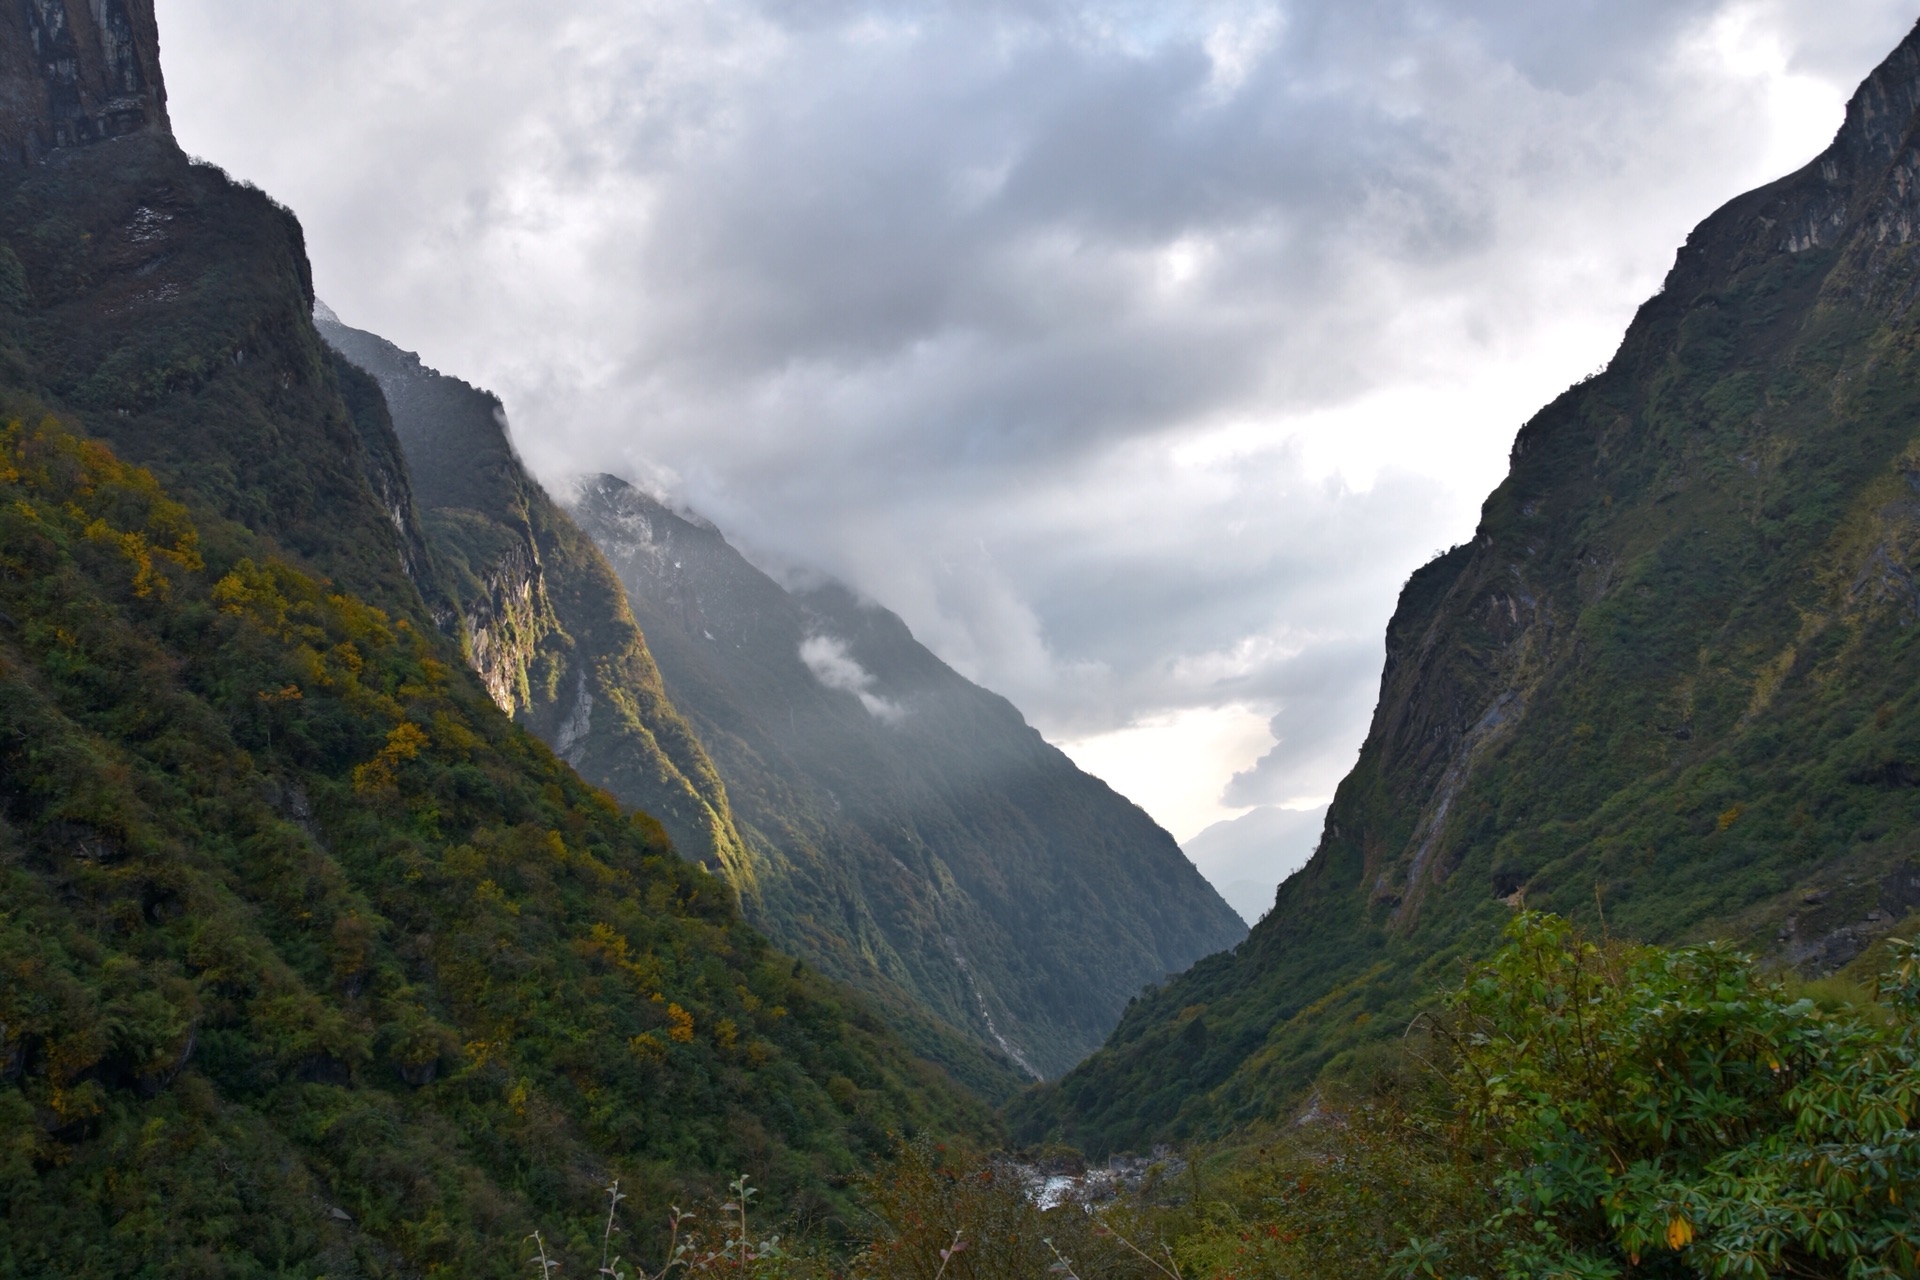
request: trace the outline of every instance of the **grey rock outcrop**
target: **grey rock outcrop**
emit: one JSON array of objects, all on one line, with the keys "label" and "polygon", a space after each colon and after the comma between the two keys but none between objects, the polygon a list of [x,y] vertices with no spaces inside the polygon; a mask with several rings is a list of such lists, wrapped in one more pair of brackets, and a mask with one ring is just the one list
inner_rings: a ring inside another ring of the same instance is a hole
[{"label": "grey rock outcrop", "polygon": [[170,133],[153,0],[15,0],[0,8],[0,163],[34,163],[59,150],[152,130]]}]

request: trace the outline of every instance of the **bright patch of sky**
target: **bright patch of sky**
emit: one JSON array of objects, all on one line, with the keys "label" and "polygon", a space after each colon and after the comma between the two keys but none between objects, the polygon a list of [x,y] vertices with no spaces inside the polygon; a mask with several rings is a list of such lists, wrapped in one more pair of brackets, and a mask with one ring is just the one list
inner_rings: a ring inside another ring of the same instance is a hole
[{"label": "bright patch of sky", "polygon": [[1151,814],[1178,839],[1188,840],[1208,827],[1244,812],[1222,804],[1222,780],[1252,767],[1274,744],[1268,710],[1241,705],[1190,708],[1149,717],[1122,729],[1089,738],[1057,744],[1084,770],[1098,776]]}]

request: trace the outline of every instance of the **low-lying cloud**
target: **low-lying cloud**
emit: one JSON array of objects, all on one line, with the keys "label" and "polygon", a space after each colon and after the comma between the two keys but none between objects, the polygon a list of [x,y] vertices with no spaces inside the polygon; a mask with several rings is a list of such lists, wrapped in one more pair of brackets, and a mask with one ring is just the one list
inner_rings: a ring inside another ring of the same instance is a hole
[{"label": "low-lying cloud", "polygon": [[1605,5],[1509,0],[1206,0],[1175,6],[1136,0],[791,0],[336,0],[326,6],[159,0],[173,115],[184,144],[263,186],[302,215],[321,291],[343,315],[504,396],[524,455],[546,475],[603,469],[637,476],[702,513],[763,560],[818,566],[894,609],[945,659],[1018,703],[1049,737],[1085,748],[1133,728],[1268,720],[1272,738],[1221,762],[1188,826],[1256,804],[1312,805],[1351,763],[1377,689],[1381,633],[1401,581],[1436,550],[1465,538],[1521,420],[1605,359],[1691,226],[1725,198],[1805,161],[1833,129],[1845,94],[1914,20],[1910,0],[1621,0]]},{"label": "low-lying cloud", "polygon": [[906,714],[899,704],[874,692],[877,681],[851,654],[843,640],[818,634],[802,642],[798,652],[802,661],[824,687],[854,695],[871,716],[886,723],[896,723]]}]

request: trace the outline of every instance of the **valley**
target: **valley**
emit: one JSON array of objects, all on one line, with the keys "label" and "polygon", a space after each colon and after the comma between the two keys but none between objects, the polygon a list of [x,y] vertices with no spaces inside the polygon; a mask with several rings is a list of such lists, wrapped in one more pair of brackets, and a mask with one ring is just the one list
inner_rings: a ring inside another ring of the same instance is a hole
[{"label": "valley", "polygon": [[[170,130],[152,0],[34,4],[0,15],[0,1276],[513,1276],[527,1273],[820,1278],[1911,1275],[1920,1264],[1913,1112],[1920,1099],[1920,408],[1920,27],[1860,86],[1830,147],[1702,221],[1608,363],[1522,425],[1473,536],[1413,572],[1398,599],[1368,738],[1325,811],[1260,805],[1180,847],[1146,812],[1051,746],[1011,702],[961,674],[885,606],[827,575],[769,574],[697,511],[614,474],[536,478],[500,398],[341,318],[316,297],[302,223],[268,195],[183,152]],[[1314,849],[1268,900],[1265,858]]]}]

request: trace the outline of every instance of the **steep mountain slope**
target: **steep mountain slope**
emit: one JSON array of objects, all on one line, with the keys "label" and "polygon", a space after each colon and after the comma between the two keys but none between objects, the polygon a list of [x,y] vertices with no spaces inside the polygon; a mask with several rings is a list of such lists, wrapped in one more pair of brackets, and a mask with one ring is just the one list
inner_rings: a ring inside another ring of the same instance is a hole
[{"label": "steep mountain slope", "polygon": [[1094,1048],[1138,989],[1244,937],[1244,925],[1146,814],[1045,743],[1008,702],[964,680],[916,641],[899,618],[833,585],[791,594],[740,556],[710,524],[677,514],[622,481],[604,475],[583,484],[570,508],[618,571],[676,705],[692,720],[725,779],[743,829],[766,868],[755,917],[783,944],[864,988],[904,992],[947,1022],[999,1047],[1033,1075],[1057,1075]]},{"label": "steep mountain slope", "polygon": [[[420,495],[421,523],[436,568],[455,600],[451,611],[474,666],[496,700],[598,786],[663,818],[679,847],[724,873],[757,923],[768,924],[767,904],[784,896],[765,891],[766,848],[750,848],[736,828],[727,790],[696,735],[670,700],[620,584],[602,554],[527,472],[514,453],[502,407],[494,396],[425,366],[415,356],[372,334],[350,328],[321,305],[315,323],[336,352],[342,386],[357,415],[376,425],[390,413]],[[1025,1079],[997,1047],[938,1017],[926,1004],[871,970],[836,964],[816,949],[800,951],[863,987],[914,1048],[987,1098],[1006,1098]],[[368,384],[368,395],[353,395],[357,380]]]},{"label": "steep mountain slope", "polygon": [[[0,457],[0,1275],[512,1275],[526,1230],[584,1240],[612,1175],[650,1204],[742,1169],[826,1211],[850,1172],[897,1129],[984,1133],[981,1109],[909,1052],[857,999],[772,948],[742,920],[723,882],[675,856],[662,826],[591,787],[497,709],[434,617],[453,617],[418,526],[397,440],[352,372],[338,368],[307,319],[312,299],[298,225],[282,208],[182,155],[166,132],[150,2],[37,3],[0,8]],[[94,95],[99,67],[140,68],[133,106]]]},{"label": "steep mountain slope", "polygon": [[[56,150],[45,163],[0,171],[0,377],[84,415],[90,430],[225,520],[245,527],[353,592],[397,612],[425,619],[422,597],[441,594],[419,548],[408,483],[390,440],[368,435],[343,405],[330,354],[307,321],[307,267],[298,223],[259,192],[233,184],[218,169],[190,163],[165,133],[155,129],[76,150]],[[0,27],[0,49],[20,35]]]},{"label": "steep mountain slope", "polygon": [[1858,90],[1834,145],[1803,170],[1721,208],[1690,236],[1660,294],[1642,308],[1609,368],[1558,398],[1518,433],[1509,476],[1487,501],[1476,537],[1412,575],[1389,627],[1380,701],[1360,761],[1339,789],[1314,859],[1281,888],[1275,909],[1234,954],[1214,957],[1133,1007],[1102,1053],[1022,1110],[1025,1132],[1058,1134],[1097,1149],[1219,1129],[1287,1106],[1321,1069],[1376,1035],[1398,1033],[1423,993],[1489,940],[1515,902],[1567,912],[1650,941],[1726,934],[1813,971],[1843,963],[1920,902],[1920,588],[1920,253],[1920,29]]},{"label": "steep mountain slope", "polygon": [[[361,416],[375,418],[389,411],[412,478],[426,543],[441,569],[472,663],[500,708],[519,719],[590,780],[662,819],[680,849],[726,872],[729,879],[750,893],[754,873],[732,819],[726,791],[696,736],[668,700],[651,655],[627,608],[620,584],[595,547],[525,470],[512,448],[502,406],[494,396],[422,365],[417,357],[365,332],[351,329],[320,307],[315,324],[349,369],[366,370],[385,395],[348,396]],[[357,373],[339,374],[350,391]]]},{"label": "steep mountain slope", "polygon": [[986,1117],[839,990],[777,952],[742,920],[724,883],[675,855],[657,822],[623,812],[505,718],[435,639],[284,564],[235,554],[265,549],[242,536],[204,539],[191,512],[95,443],[21,421],[36,407],[13,401],[0,436],[0,1018],[0,1275],[150,1275],[163,1258],[183,1274],[518,1274],[520,1237],[539,1226],[558,1242],[587,1240],[614,1176],[654,1215],[693,1184],[744,1168],[783,1197],[830,1211],[834,1188],[906,1129],[983,1133]]}]

